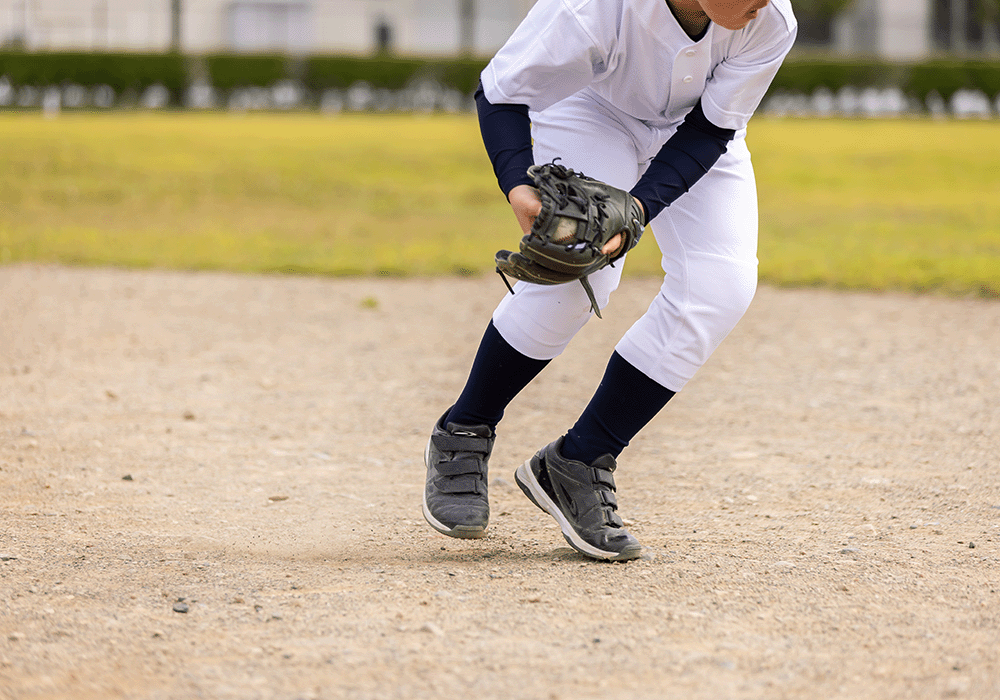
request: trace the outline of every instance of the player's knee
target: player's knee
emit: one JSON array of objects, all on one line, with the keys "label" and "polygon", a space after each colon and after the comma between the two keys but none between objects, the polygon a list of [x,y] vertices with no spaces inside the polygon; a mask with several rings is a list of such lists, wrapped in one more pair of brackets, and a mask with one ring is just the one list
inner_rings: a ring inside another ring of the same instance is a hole
[{"label": "player's knee", "polygon": [[734,328],[746,312],[754,297],[757,285],[757,270],[756,261],[746,262],[734,259],[722,259],[716,258],[702,268],[699,285],[691,290],[692,303],[702,309],[712,345],[716,345]]},{"label": "player's knee", "polygon": [[720,283],[719,288],[718,302],[724,313],[731,319],[733,326],[739,321],[748,309],[756,293],[757,281],[757,270],[756,265],[742,265],[733,265],[730,275]]}]

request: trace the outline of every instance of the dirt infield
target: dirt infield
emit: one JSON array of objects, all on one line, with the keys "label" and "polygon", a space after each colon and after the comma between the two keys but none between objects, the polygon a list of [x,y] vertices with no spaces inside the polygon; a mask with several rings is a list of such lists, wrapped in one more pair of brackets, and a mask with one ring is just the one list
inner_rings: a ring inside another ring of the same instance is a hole
[{"label": "dirt infield", "polygon": [[621,512],[648,550],[645,559],[623,565],[589,562],[568,549],[553,523],[522,496],[510,478],[517,464],[568,427],[591,394],[617,338],[643,310],[658,286],[654,280],[627,280],[608,310],[510,406],[491,465],[493,518],[487,539],[454,541],[430,531],[420,518],[421,456],[430,426],[459,390],[490,311],[504,290],[498,279],[373,280],[246,276],[6,266],[0,277],[0,698],[33,698],[466,698],[1000,698],[1000,303],[983,301],[762,288],[748,315],[707,366],[624,453],[618,475]]}]

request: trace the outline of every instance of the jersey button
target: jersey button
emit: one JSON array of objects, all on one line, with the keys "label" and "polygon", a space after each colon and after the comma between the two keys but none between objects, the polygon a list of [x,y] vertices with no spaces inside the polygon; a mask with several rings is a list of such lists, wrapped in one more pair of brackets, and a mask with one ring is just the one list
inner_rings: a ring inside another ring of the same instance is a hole
[{"label": "jersey button", "polygon": [[693,80],[693,76],[687,75],[689,76],[685,76],[682,80],[682,82],[687,83],[691,83]]},{"label": "jersey button", "polygon": [[688,56],[692,56],[696,55],[697,51],[693,49],[690,49],[686,51],[686,55]]}]

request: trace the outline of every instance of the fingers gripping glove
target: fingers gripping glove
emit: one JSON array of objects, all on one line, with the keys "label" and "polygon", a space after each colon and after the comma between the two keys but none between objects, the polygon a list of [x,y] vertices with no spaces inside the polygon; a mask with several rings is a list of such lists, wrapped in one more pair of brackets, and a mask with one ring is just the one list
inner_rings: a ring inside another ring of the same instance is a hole
[{"label": "fingers gripping glove", "polygon": [[[519,252],[501,250],[496,253],[496,268],[513,294],[507,276],[535,284],[551,285],[579,281],[585,289],[595,315],[601,317],[594,292],[588,280],[588,275],[601,269],[622,257],[638,243],[643,231],[643,214],[640,206],[629,193],[553,162],[548,164],[531,166],[527,172],[534,181],[541,200],[541,210],[529,233],[522,238]],[[622,243],[617,249],[606,254],[600,251],[618,233],[622,234]]]}]

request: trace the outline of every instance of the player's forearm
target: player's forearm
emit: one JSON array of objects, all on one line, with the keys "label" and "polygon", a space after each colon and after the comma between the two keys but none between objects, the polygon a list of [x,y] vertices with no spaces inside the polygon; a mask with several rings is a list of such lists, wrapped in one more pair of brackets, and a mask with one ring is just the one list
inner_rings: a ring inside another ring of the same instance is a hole
[{"label": "player's forearm", "polygon": [[481,82],[475,94],[475,98],[482,136],[487,153],[492,163],[500,188],[508,198],[511,190],[518,185],[525,184],[532,185],[533,181],[527,174],[527,168],[534,164],[533,159],[529,116],[527,106],[518,104],[493,104],[486,98]]},{"label": "player's forearm", "polygon": [[691,188],[718,161],[735,135],[735,130],[718,128],[705,117],[699,101],[678,128],[676,133],[665,143],[639,181],[629,192],[641,202],[646,212],[648,222],[657,216],[661,211]]}]

